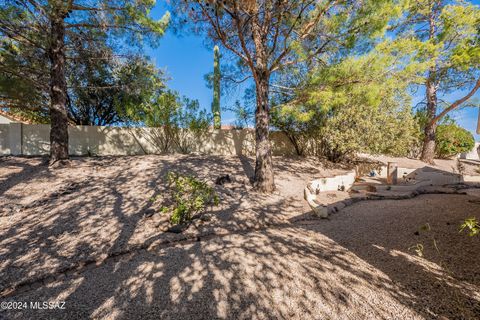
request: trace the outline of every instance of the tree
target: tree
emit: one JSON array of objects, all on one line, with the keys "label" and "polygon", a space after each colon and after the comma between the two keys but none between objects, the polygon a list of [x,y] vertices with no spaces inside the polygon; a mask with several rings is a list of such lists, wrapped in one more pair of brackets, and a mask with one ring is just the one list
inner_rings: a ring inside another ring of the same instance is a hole
[{"label": "tree", "polygon": [[227,107],[226,110],[231,111],[235,117],[235,122],[234,120],[233,126],[237,129],[241,129],[248,128],[253,122],[255,112],[253,108],[248,104],[246,104],[242,105],[239,100],[236,100],[233,106],[231,107]]},{"label": "tree", "polygon": [[159,130],[149,131],[153,133],[149,138],[153,141],[161,153],[173,152],[178,150],[183,153],[187,153],[191,152],[196,141],[207,133],[212,118],[205,110],[201,109],[198,101],[189,99],[185,97],[181,98],[177,92],[159,89],[155,91],[150,102],[142,103],[139,107],[135,108],[134,119],[143,123],[149,127],[157,128]]},{"label": "tree", "polygon": [[220,71],[220,55],[218,46],[214,46],[214,76],[213,80],[214,94],[212,106],[212,112],[214,120],[214,129],[221,129],[221,118],[220,95],[220,80],[221,76]]},{"label": "tree", "polygon": [[[74,54],[82,43],[95,43],[98,39],[104,43],[107,38],[118,37],[118,49],[123,47],[120,43],[140,44],[143,39],[154,40],[162,34],[168,20],[168,15],[159,21],[153,21],[149,16],[149,12],[154,3],[148,0],[133,1],[107,0],[100,1],[72,0],[18,0],[5,0],[0,9],[0,33],[3,39],[2,56],[13,54],[21,54],[20,63],[12,64],[0,63],[0,70],[19,83],[32,83],[43,89],[48,85],[48,90],[40,90],[49,92],[45,98],[49,106],[51,128],[50,133],[50,163],[68,159],[68,128],[66,71],[69,64],[80,58]],[[84,56],[80,59],[111,59],[105,52],[92,51],[90,56]],[[41,66],[31,65],[27,62],[35,55],[41,57],[40,61],[46,62],[48,72]]]},{"label": "tree", "polygon": [[[428,163],[433,163],[435,152],[435,138],[437,123],[448,113],[465,105],[480,87],[480,8],[465,1],[429,0],[421,0],[408,3],[407,14],[401,22],[401,26],[398,30],[398,41],[404,45],[409,40],[414,46],[408,44],[408,48],[415,48],[415,58],[419,61],[425,62],[428,66],[423,75],[422,83],[425,87],[425,101],[428,120],[426,124],[421,159]],[[463,91],[463,96],[452,102],[446,102],[449,93]],[[444,109],[439,111],[439,101],[444,101]]]},{"label": "tree", "polygon": [[463,152],[469,152],[474,148],[475,144],[475,140],[472,134],[467,130],[453,123],[449,124],[440,125],[437,127],[436,140],[436,156],[443,159],[448,158],[454,157]]},{"label": "tree", "polygon": [[135,57],[124,61],[120,60],[116,61],[96,60],[87,59],[81,63],[73,65],[73,69],[68,72],[67,81],[69,85],[67,100],[68,119],[78,125],[93,125],[102,126],[120,123],[129,123],[142,104],[149,103],[154,92],[165,87],[161,72],[147,60],[141,57]]},{"label": "tree", "polygon": [[[76,44],[75,51],[70,54],[74,56],[66,66],[67,98],[67,114],[69,122],[78,125],[97,125],[101,126],[119,123],[128,123],[131,119],[130,114],[134,113],[136,107],[149,100],[156,89],[164,86],[162,73],[144,57],[134,54],[130,56],[116,58],[113,53],[113,49],[100,39],[96,38],[94,43],[84,42]],[[48,88],[31,85],[30,79],[35,79],[33,74],[29,75],[33,78],[13,78],[9,75],[2,73],[0,77],[0,91],[3,99],[10,97],[6,104],[9,112],[30,120],[35,123],[49,123]],[[5,51],[0,51],[0,56],[8,60],[6,64],[15,70],[20,68],[16,64],[29,56],[20,49],[21,54],[15,55],[7,55]],[[42,55],[27,63],[34,63],[40,70]],[[42,61],[46,72],[48,61]],[[110,58],[106,59],[92,58],[101,56]],[[44,77],[44,82],[48,82],[48,77]]]},{"label": "tree", "polygon": [[415,74],[409,69],[395,63],[398,58],[382,52],[389,42],[378,44],[375,50],[361,56],[349,56],[338,62],[327,66],[315,68],[308,73],[302,85],[298,86],[294,95],[280,95],[279,99],[280,103],[274,105],[272,122],[275,127],[285,132],[299,154],[311,153],[324,157],[333,162],[342,161],[358,152],[379,153],[403,156],[407,154],[414,139],[415,125],[410,106],[411,100],[407,90],[410,80]]},{"label": "tree", "polygon": [[255,124],[256,150],[256,160],[254,181],[257,190],[264,192],[272,192],[275,188],[273,171],[271,146],[269,138],[270,116],[269,96],[272,77],[276,72],[289,65],[321,63],[329,59],[342,48],[352,46],[360,34],[370,34],[383,28],[389,19],[394,7],[393,1],[384,0],[351,1],[325,0],[321,1],[301,0],[292,1],[282,0],[252,0],[246,1],[224,0],[220,1],[210,0],[177,1],[173,5],[182,24],[187,18],[194,22],[194,30],[206,33],[213,42],[220,43],[239,60],[238,67],[247,71],[255,84],[256,101]]}]

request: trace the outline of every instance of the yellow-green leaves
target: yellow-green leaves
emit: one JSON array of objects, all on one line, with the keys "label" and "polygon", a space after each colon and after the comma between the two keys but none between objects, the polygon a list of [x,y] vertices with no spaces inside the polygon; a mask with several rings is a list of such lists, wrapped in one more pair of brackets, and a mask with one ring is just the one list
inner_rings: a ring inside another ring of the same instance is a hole
[{"label": "yellow-green leaves", "polygon": [[308,84],[296,94],[299,98],[288,104],[277,106],[274,112],[275,125],[304,143],[317,145],[313,148],[333,161],[340,160],[344,157],[356,152],[385,153],[397,155],[406,155],[415,138],[416,128],[410,108],[410,98],[406,91],[409,83],[417,74],[395,63],[404,56],[399,54],[395,55],[385,54],[379,50],[375,50],[363,56],[350,56],[339,62],[326,67],[319,67],[311,72]]},{"label": "yellow-green leaves", "polygon": [[476,218],[477,217],[473,217],[466,219],[464,222],[460,227],[460,232],[463,232],[464,230],[468,231],[470,237],[471,236],[475,236],[479,234],[480,234],[480,224]]},{"label": "yellow-green leaves", "polygon": [[432,2],[424,0],[405,1],[405,14],[400,20],[401,28],[385,48],[391,52],[399,51],[409,54],[410,60],[404,62],[412,64],[408,68],[413,69],[419,67],[419,71],[424,73],[428,70],[435,70],[435,80],[440,88],[447,87],[451,90],[457,85],[459,89],[465,89],[466,84],[463,80],[479,70],[480,62],[480,9],[478,5],[474,5],[466,1],[456,1],[449,4],[445,1]]},{"label": "yellow-green leaves", "polygon": [[166,213],[171,212],[170,221],[173,224],[180,224],[190,222],[195,214],[203,213],[208,205],[218,205],[219,199],[214,189],[205,182],[200,180],[196,177],[178,174],[177,172],[169,172],[166,177],[167,183],[169,189],[170,202],[174,202],[170,207],[162,206],[162,212]]}]

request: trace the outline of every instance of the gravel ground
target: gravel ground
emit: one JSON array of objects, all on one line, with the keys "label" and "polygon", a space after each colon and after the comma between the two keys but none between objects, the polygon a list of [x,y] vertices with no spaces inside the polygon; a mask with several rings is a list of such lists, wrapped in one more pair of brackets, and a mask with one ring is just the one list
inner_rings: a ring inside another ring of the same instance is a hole
[{"label": "gravel ground", "polygon": [[[334,174],[313,161],[303,162],[293,159],[275,159],[278,191],[273,197],[251,194],[245,175],[251,173],[252,158],[146,156],[99,159],[74,159],[71,167],[51,171],[40,159],[3,158],[0,164],[0,281],[4,296],[0,301],[65,301],[65,310],[32,310],[0,312],[0,319],[215,319],[439,319],[477,319],[480,314],[480,268],[478,261],[480,239],[457,233],[460,222],[467,217],[480,213],[478,194],[462,195],[424,195],[413,199],[397,201],[367,201],[350,206],[326,220],[313,219],[302,199],[302,188],[310,177]],[[210,181],[225,173],[233,175],[237,181],[227,188],[216,187],[223,198],[222,205],[211,213],[209,222],[198,223],[180,236],[162,232],[167,220],[159,215],[146,219],[143,213],[152,207],[149,197],[164,192],[163,177],[171,169],[195,174]],[[9,292],[7,288],[31,279],[40,279],[44,275],[52,275],[42,281],[19,287],[17,291]],[[423,245],[422,257],[414,250]],[[95,261],[82,267],[82,261]]]},{"label": "gravel ground", "polygon": [[[232,157],[174,156],[140,156],[142,157],[75,158],[69,167],[51,170],[42,158],[0,158],[0,280],[0,292],[20,283],[69,268],[83,261],[97,260],[131,250],[140,246],[144,247],[214,233],[218,234],[264,227],[270,224],[287,222],[290,218],[309,211],[309,207],[303,200],[303,187],[311,175],[336,174],[341,170],[323,170],[318,162],[276,158],[276,176],[278,191],[272,197],[251,192],[247,177],[253,173],[253,159]],[[207,215],[208,223],[199,220],[181,235],[163,232],[169,227],[168,216],[157,213],[147,219],[145,214],[152,210],[159,210],[165,190],[165,174],[172,170],[187,174],[192,174],[212,183],[219,176],[229,174],[237,182],[215,187],[221,198],[221,205],[215,208]],[[160,199],[154,203],[149,200],[155,195]]]}]

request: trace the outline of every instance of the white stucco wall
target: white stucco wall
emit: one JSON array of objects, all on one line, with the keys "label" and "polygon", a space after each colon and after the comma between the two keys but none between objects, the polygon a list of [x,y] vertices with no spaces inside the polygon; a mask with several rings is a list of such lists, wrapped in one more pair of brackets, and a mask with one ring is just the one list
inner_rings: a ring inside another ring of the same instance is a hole
[{"label": "white stucco wall", "polygon": [[7,124],[12,122],[11,120],[1,115],[0,116],[0,124]]},{"label": "white stucco wall", "polygon": [[[70,126],[69,131],[69,154],[74,155],[134,155],[162,153],[159,141],[162,128],[134,128],[87,126]],[[32,124],[10,123],[12,124],[0,124],[0,155],[47,155],[49,151],[49,143],[50,125]],[[255,149],[255,137],[254,130],[212,130],[201,137],[195,137],[187,132],[184,140],[189,147],[189,151],[208,154],[227,155],[254,155]],[[271,139],[274,155],[294,155],[294,149],[287,137],[279,132],[272,132]],[[175,152],[183,152],[178,147]]]},{"label": "white stucco wall", "polygon": [[[162,128],[135,128],[88,126],[70,126],[69,131],[69,154],[74,155],[128,155],[157,154],[162,153],[159,142]],[[25,124],[12,122],[7,124],[0,123],[0,155],[47,155],[49,151],[49,142],[50,126],[41,124]],[[201,137],[194,137],[190,134],[185,134],[185,140],[189,146],[190,151],[207,154],[226,155],[255,155],[255,130],[245,129],[243,130],[212,130]],[[272,151],[274,155],[294,155],[295,151],[291,143],[282,132],[271,132]],[[475,148],[471,152],[460,155],[461,158],[479,160],[479,156]],[[176,152],[183,151],[176,148]],[[480,143],[476,143],[476,149]]]},{"label": "white stucco wall", "polygon": [[476,142],[475,146],[470,152],[466,153],[462,153],[460,156],[461,159],[478,160],[480,160],[480,155],[479,157],[478,151],[480,146],[480,142]]}]

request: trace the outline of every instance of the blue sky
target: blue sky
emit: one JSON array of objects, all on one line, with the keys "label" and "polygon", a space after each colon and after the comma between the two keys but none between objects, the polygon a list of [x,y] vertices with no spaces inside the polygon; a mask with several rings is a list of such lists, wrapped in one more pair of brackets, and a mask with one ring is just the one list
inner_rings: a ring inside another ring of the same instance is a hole
[{"label": "blue sky", "polygon": [[[177,91],[181,94],[193,99],[199,100],[200,104],[203,108],[210,109],[213,96],[212,90],[207,87],[203,76],[213,70],[213,48],[208,48],[204,43],[202,38],[198,36],[185,34],[177,37],[170,29],[161,40],[159,47],[152,49],[147,49],[147,53],[159,68],[163,69],[169,78],[168,87]],[[479,108],[466,108],[450,114],[461,126],[474,133],[477,141],[480,141],[480,135],[475,134]],[[221,104],[222,108],[233,105],[236,99],[241,99],[242,92],[233,93],[228,96],[222,96]],[[160,1],[152,13],[153,17],[158,18],[165,14],[164,1]],[[229,124],[234,122],[234,116],[229,112],[222,110],[222,124]],[[480,101],[480,94],[476,93],[475,99]],[[450,96],[452,100],[462,92]],[[474,3],[478,4],[480,0],[475,0]]]}]

